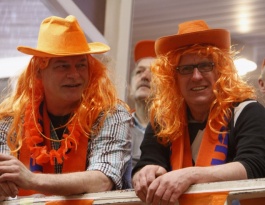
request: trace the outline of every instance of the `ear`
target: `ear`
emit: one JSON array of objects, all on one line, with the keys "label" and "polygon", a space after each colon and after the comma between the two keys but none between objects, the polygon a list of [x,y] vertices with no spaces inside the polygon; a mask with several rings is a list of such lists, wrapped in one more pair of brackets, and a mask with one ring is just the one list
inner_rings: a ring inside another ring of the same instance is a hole
[{"label": "ear", "polygon": [[263,80],[261,79],[259,79],[258,82],[259,82],[259,86],[260,92],[265,93],[265,84]]},{"label": "ear", "polygon": [[37,79],[41,79],[41,69],[38,68],[36,72],[36,77]]}]

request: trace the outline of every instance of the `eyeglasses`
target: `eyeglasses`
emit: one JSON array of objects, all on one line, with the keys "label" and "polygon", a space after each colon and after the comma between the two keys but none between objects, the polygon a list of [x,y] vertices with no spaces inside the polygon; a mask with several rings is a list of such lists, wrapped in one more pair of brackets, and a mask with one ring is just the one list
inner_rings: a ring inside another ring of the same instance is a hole
[{"label": "eyeglasses", "polygon": [[206,63],[201,63],[194,65],[184,65],[176,67],[176,69],[179,73],[183,75],[192,74],[195,68],[197,68],[201,73],[205,72],[209,72],[213,70],[213,66],[216,65],[212,62],[204,62]]}]

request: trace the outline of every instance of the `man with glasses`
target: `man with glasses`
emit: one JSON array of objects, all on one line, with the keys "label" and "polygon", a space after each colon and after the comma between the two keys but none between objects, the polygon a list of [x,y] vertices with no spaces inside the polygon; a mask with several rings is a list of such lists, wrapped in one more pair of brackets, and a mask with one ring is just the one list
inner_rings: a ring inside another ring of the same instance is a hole
[{"label": "man with glasses", "polygon": [[235,52],[230,49],[230,33],[224,29],[210,29],[203,20],[180,23],[178,34],[157,39],[155,45],[157,60],[151,68],[152,75],[151,88],[150,122],[146,129],[144,139],[141,145],[142,154],[140,160],[133,169],[133,184],[136,194],[142,201],[155,205],[175,204],[180,196],[193,184],[222,181],[239,180],[265,177],[265,148],[264,144],[265,122],[265,108],[257,102],[253,88],[245,83],[238,75],[233,60]]}]

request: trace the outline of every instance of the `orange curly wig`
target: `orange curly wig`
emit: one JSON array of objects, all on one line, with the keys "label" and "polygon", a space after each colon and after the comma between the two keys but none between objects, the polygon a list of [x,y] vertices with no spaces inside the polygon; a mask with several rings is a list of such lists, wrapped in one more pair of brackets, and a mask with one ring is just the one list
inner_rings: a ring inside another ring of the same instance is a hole
[{"label": "orange curly wig", "polygon": [[216,47],[208,45],[194,45],[190,47],[185,47],[168,53],[164,56],[159,56],[151,69],[152,73],[151,90],[151,95],[149,100],[151,105],[149,111],[151,124],[156,132],[157,137],[162,144],[166,144],[173,141],[181,135],[187,125],[187,106],[183,97],[177,85],[176,71],[175,68],[178,64],[182,55],[190,53],[194,53],[200,56],[211,58],[215,64],[215,67],[218,71],[219,77],[213,89],[215,99],[212,103],[209,109],[210,113],[208,118],[208,122],[213,132],[218,132],[216,128],[212,126],[214,121],[222,125],[226,125],[226,120],[231,118],[231,108],[237,103],[249,98],[255,99],[256,95],[253,87],[249,85],[238,76],[233,60],[237,53],[231,49],[230,51],[220,49]]},{"label": "orange curly wig", "polygon": [[[87,57],[89,64],[89,80],[87,88],[84,90],[79,107],[76,108],[75,113],[69,121],[70,122],[77,122],[81,128],[82,131],[87,137],[97,133],[101,127],[107,115],[115,110],[116,103],[124,103],[118,100],[115,88],[108,76],[106,66],[88,53]],[[16,153],[22,145],[23,132],[23,119],[27,107],[32,107],[32,115],[34,119],[35,125],[37,128],[37,120],[34,112],[38,112],[39,103],[45,98],[43,88],[41,81],[37,79],[36,75],[38,69],[45,69],[49,62],[50,58],[42,58],[33,56],[31,59],[28,66],[20,76],[17,83],[16,89],[12,95],[4,100],[0,105],[0,119],[4,119],[7,117],[12,117],[13,121],[7,135],[7,143],[13,153]],[[98,122],[95,127],[96,120]]]}]

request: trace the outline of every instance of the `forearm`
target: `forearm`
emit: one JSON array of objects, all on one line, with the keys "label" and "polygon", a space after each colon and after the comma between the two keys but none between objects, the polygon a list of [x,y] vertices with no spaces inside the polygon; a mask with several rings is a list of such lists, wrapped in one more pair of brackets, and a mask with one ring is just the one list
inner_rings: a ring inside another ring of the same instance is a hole
[{"label": "forearm", "polygon": [[107,191],[111,190],[113,186],[113,182],[105,175],[99,171],[85,171],[83,172],[79,172],[63,174],[33,174],[33,177],[31,181],[31,186],[26,189],[32,189],[42,193],[57,195],[69,195],[87,193],[99,192],[103,191]]},{"label": "forearm", "polygon": [[225,164],[213,166],[205,167],[194,167],[194,168],[191,174],[191,178],[192,184],[214,182],[223,181],[240,180],[247,179],[247,173],[244,166],[241,163],[237,162],[233,162]]}]

